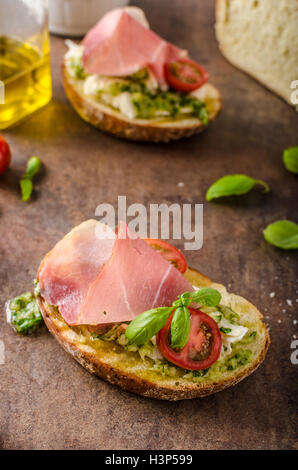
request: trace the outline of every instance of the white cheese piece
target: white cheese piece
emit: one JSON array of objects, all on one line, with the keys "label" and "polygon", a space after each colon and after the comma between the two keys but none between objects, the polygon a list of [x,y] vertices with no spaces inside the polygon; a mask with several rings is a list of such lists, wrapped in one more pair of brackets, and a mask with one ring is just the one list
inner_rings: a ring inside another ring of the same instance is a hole
[{"label": "white cheese piece", "polygon": [[100,85],[101,85],[99,76],[97,75],[90,75],[90,76],[86,78],[84,82],[83,89],[85,95],[96,95],[97,93],[100,89]]},{"label": "white cheese piece", "polygon": [[159,86],[158,82],[156,78],[152,72],[149,68],[147,68],[148,76],[146,79],[145,81],[144,79],[147,89],[151,92],[153,92],[157,90]]},{"label": "white cheese piece", "polygon": [[160,352],[157,346],[154,346],[152,353],[148,353],[145,355],[155,361],[158,360],[164,360],[164,358]]},{"label": "white cheese piece", "polygon": [[75,59],[80,60],[82,56],[83,52],[83,46],[80,45],[76,43],[69,39],[68,39],[64,41],[66,42],[65,43],[68,48],[68,50],[65,55],[65,58],[66,60],[71,59]]},{"label": "white cheese piece", "polygon": [[68,68],[68,73],[73,77],[75,77],[76,73],[73,67],[69,66],[72,65],[80,65],[81,63],[83,51],[83,47],[68,39],[65,42],[66,46],[68,47],[68,51],[66,53],[64,57],[66,65]]},{"label": "white cheese piece", "polygon": [[204,101],[206,99],[207,95],[208,88],[206,83],[203,86],[196,90],[190,93],[190,95],[200,100],[200,101]]},{"label": "white cheese piece", "polygon": [[84,94],[90,95],[94,94],[95,95],[100,91],[106,91],[108,92],[110,86],[114,83],[125,83],[125,81],[119,78],[112,78],[95,74],[96,75],[91,75],[86,78],[84,82]]},{"label": "white cheese piece", "polygon": [[84,89],[83,87],[84,94],[89,95],[95,95],[100,91],[102,91],[106,89],[110,85],[109,81],[110,82],[108,78],[97,75],[90,75],[85,79],[84,84]]},{"label": "white cheese piece", "polygon": [[112,104],[115,108],[119,109],[122,114],[130,119],[134,119],[136,116],[136,111],[132,102],[130,93],[128,92],[124,92],[112,98]]},{"label": "white cheese piece", "polygon": [[196,90],[195,90],[189,94],[192,96],[204,102],[207,99],[216,99],[217,96],[216,91],[213,87],[210,87],[208,83],[207,83],[203,85],[203,86]]},{"label": "white cheese piece", "polygon": [[[226,333],[221,332],[222,341],[222,345],[226,347],[227,348],[226,352],[229,353],[232,351],[231,344],[239,341],[243,339],[248,330],[248,328],[241,325],[235,325],[229,322],[229,321],[222,317],[221,321],[218,324],[219,328],[226,328],[231,330],[230,332]],[[217,313],[220,315],[220,312]]]},{"label": "white cheese piece", "polygon": [[[249,329],[245,326],[233,324],[226,320],[220,311],[216,311],[209,315],[214,319],[219,316],[221,319],[219,323],[217,323],[219,328],[226,328],[231,330],[230,332],[226,333],[221,332],[222,343],[222,347],[221,356],[228,353],[232,352],[231,344],[239,341],[243,339]],[[193,287],[196,291],[200,289],[193,285]],[[227,349],[224,352],[224,346]]]}]

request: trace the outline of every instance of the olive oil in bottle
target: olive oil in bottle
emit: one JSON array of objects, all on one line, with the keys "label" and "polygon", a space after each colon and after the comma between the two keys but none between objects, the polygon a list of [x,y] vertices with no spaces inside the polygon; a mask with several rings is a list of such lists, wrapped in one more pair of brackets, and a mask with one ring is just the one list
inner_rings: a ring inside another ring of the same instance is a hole
[{"label": "olive oil in bottle", "polygon": [[0,35],[0,129],[6,129],[46,104],[50,101],[52,94],[52,90],[49,51],[49,40],[45,42],[44,49],[41,55],[37,47],[27,42],[22,42],[13,38]]}]

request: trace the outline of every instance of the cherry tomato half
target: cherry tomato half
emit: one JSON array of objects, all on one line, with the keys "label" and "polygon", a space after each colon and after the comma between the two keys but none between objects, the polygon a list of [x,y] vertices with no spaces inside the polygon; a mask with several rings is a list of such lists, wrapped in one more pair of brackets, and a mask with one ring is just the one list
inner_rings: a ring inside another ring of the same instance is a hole
[{"label": "cherry tomato half", "polygon": [[186,272],[187,266],[187,262],[183,254],[175,247],[169,243],[163,240],[147,238],[143,240],[157,251],[159,251],[162,256],[168,261],[172,264],[182,273]]},{"label": "cherry tomato half", "polygon": [[157,333],[157,345],[162,355],[170,362],[178,366],[188,370],[199,370],[208,368],[217,360],[220,354],[222,343],[220,331],[215,321],[206,314],[196,309],[189,308],[191,319],[190,333],[188,342],[184,348],[180,350],[175,350],[170,347],[170,329],[173,313],[170,316],[162,330]]},{"label": "cherry tomato half", "polygon": [[209,73],[199,64],[196,62],[186,58],[183,58],[176,61],[168,62],[165,66],[165,73],[166,79],[171,88],[178,91],[187,93],[195,90],[199,88],[208,81],[209,77]]},{"label": "cherry tomato half", "polygon": [[4,138],[0,135],[0,175],[4,173],[6,171],[10,164],[11,158],[11,153],[10,148],[8,144]]}]

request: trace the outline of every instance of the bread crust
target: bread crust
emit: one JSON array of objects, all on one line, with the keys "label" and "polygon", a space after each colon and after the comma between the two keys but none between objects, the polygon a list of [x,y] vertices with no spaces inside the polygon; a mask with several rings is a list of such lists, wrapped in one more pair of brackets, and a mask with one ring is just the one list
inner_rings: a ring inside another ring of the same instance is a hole
[{"label": "bread crust", "polygon": [[[112,384],[116,385],[127,391],[155,399],[175,401],[185,399],[189,399],[207,396],[235,385],[258,368],[264,359],[270,343],[269,335],[265,325],[263,324],[265,333],[262,349],[258,357],[247,366],[235,372],[231,377],[209,383],[200,382],[198,383],[186,383],[175,385],[144,379],[125,370],[118,367],[113,367],[106,358],[101,357],[93,352],[87,351],[77,342],[64,334],[59,322],[56,322],[51,310],[42,297],[38,297],[38,302],[45,322],[49,330],[65,350],[72,355],[74,359],[90,372]],[[191,279],[192,273],[197,279],[199,278],[202,286],[207,286],[212,284],[210,279],[193,269],[189,269],[188,275]],[[256,313],[260,320],[263,318],[259,311],[251,304],[246,300],[248,307]]]},{"label": "bread crust", "polygon": [[63,83],[68,98],[74,108],[83,119],[97,128],[103,131],[128,140],[150,142],[167,142],[188,137],[205,129],[218,115],[222,107],[222,103],[220,93],[216,88],[209,84],[215,97],[208,102],[209,115],[209,122],[206,126],[200,120],[195,118],[178,121],[164,121],[137,119],[131,120],[124,117],[121,113],[116,111],[109,107],[97,102],[96,103],[78,91],[74,85],[76,81],[71,78],[67,72],[67,67],[63,63],[62,68]]}]

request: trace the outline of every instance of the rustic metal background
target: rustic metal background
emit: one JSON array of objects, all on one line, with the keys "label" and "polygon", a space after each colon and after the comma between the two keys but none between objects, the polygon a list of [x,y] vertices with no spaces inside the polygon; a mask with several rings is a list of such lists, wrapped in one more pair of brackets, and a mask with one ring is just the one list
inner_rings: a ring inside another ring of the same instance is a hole
[{"label": "rustic metal background", "polygon": [[[1,297],[0,340],[4,341],[6,353],[5,364],[0,366],[0,447],[7,449],[57,448],[74,449],[199,449],[296,448],[294,431],[297,366],[290,364],[291,342],[296,329],[298,286],[297,277],[297,253],[279,251],[264,242],[261,232],[267,223],[286,217],[297,221],[297,177],[284,169],[281,157],[284,148],[297,144],[297,114],[287,104],[253,80],[233,67],[221,56],[215,40],[213,1],[193,0],[148,0],[133,2],[144,8],[153,29],[169,40],[189,50],[192,57],[203,63],[210,72],[212,82],[222,91],[223,113],[210,129],[194,138],[167,145],[134,144],[107,136],[81,121],[69,104],[63,91],[60,69],[65,48],[63,38],[51,37],[54,97],[48,106],[17,127],[4,134],[11,144],[13,158],[11,169],[0,179],[0,265]],[[264,314],[271,333],[272,344],[265,362],[258,371],[234,388],[204,399],[172,403],[153,401],[126,393],[90,375],[65,353],[45,329],[29,339],[16,336],[5,321],[4,306],[6,299],[30,288],[41,258],[71,227],[94,215],[95,207],[102,202],[116,203],[118,195],[127,195],[128,202],[182,202],[202,203],[207,187],[221,175],[242,172],[267,181],[273,190],[266,196],[257,190],[242,199],[204,205],[204,246],[200,251],[187,254],[189,264],[255,303]],[[22,203],[17,182],[30,155],[39,155],[46,167],[36,183],[37,192],[30,203]],[[184,187],[178,187],[177,182],[184,182]],[[293,301],[293,306],[288,306],[287,299]]]}]

